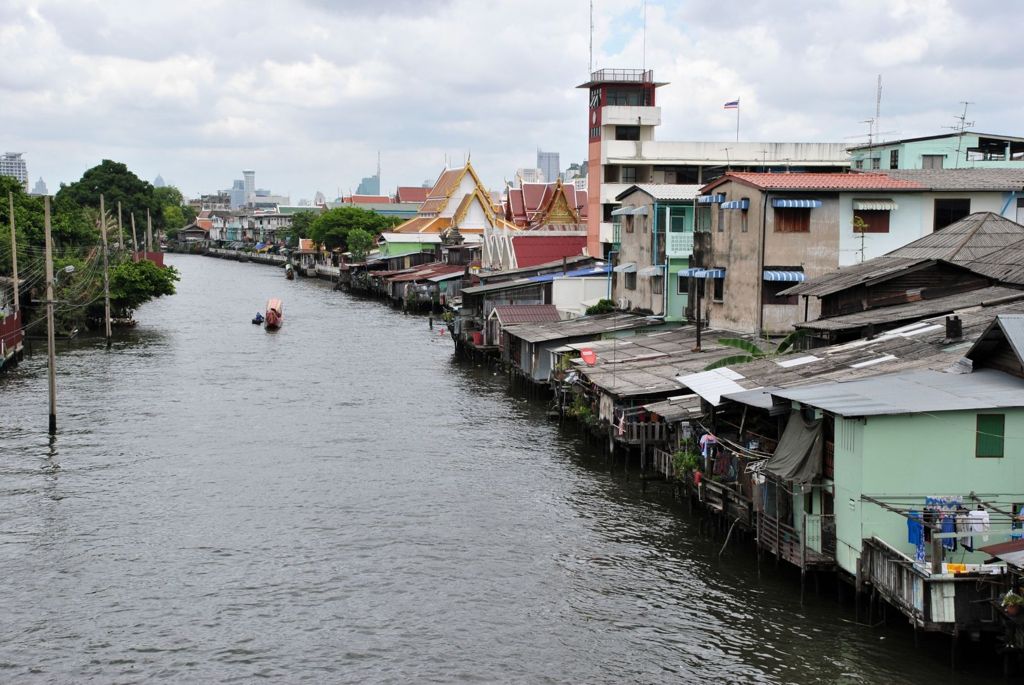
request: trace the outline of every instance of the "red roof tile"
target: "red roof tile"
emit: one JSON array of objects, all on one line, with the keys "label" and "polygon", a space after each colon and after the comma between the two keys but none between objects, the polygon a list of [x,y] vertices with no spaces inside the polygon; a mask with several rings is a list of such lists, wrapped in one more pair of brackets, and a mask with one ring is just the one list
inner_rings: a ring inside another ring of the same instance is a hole
[{"label": "red roof tile", "polygon": [[386,196],[362,195],[353,195],[347,199],[351,204],[383,204],[390,203],[391,201],[390,197]]},{"label": "red roof tile", "polygon": [[518,269],[556,261],[564,257],[571,257],[580,255],[587,242],[586,232],[578,236],[570,236],[532,235],[527,232],[512,238]]},{"label": "red roof tile", "polygon": [[561,320],[556,306],[551,304],[533,304],[529,305],[499,305],[494,307],[494,311],[503,326],[523,323],[556,322]]},{"label": "red roof tile", "polygon": [[780,173],[731,172],[702,188],[702,193],[730,180],[738,181],[764,190],[814,190],[833,191],[856,190],[923,190],[927,187],[915,181],[897,179],[885,174],[877,173],[828,173],[806,172]]},{"label": "red roof tile", "polygon": [[396,198],[398,202],[412,202],[421,203],[426,200],[431,189],[422,187],[414,187],[398,186],[396,193]]}]

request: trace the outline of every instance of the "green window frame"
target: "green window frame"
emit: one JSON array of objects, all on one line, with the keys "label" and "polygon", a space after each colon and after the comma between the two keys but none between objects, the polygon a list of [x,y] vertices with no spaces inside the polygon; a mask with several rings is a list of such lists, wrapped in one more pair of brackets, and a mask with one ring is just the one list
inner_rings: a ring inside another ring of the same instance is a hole
[{"label": "green window frame", "polygon": [[1002,458],[1004,454],[1005,416],[1001,414],[978,414],[976,425],[976,458]]}]

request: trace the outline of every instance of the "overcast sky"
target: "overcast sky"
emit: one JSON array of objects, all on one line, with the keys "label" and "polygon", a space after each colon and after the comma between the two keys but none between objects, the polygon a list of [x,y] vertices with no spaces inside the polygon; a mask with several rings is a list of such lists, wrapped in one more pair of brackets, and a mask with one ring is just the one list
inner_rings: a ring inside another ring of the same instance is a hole
[{"label": "overcast sky", "polygon": [[[368,0],[119,2],[0,0],[0,134],[3,150],[24,151],[32,183],[41,175],[52,192],[104,158],[122,161],[147,181],[159,174],[189,195],[228,188],[243,168],[255,168],[257,185],[298,199],[354,190],[361,177],[373,174],[379,149],[384,189],[433,181],[448,159],[458,165],[468,154],[486,183],[497,189],[519,167],[534,167],[537,148],[561,153],[562,167],[586,157],[587,93],[574,87],[586,80],[589,63],[589,4],[588,0]],[[969,100],[968,120],[984,132],[1024,135],[1024,49],[1019,39],[1020,7],[1002,0],[649,0],[644,41],[642,1],[594,0],[593,67],[654,68],[656,80],[671,82],[657,93],[662,112],[661,140],[732,140],[736,115],[721,105],[740,97],[742,140],[859,142],[874,111],[876,77],[884,76],[880,129],[887,138],[942,133]]]}]

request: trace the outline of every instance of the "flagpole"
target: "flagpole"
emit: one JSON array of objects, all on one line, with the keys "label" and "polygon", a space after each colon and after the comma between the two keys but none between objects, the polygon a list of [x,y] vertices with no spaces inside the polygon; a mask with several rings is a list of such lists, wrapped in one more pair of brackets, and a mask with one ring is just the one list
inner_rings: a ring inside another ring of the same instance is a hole
[{"label": "flagpole", "polygon": [[736,117],[736,142],[739,143],[739,136],[740,114],[740,102],[737,98]]}]

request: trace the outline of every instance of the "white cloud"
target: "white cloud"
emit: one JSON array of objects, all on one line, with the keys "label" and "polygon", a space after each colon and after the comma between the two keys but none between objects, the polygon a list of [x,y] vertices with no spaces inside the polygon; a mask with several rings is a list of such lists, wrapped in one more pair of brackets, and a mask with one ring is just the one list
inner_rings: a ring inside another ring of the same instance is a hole
[{"label": "white cloud", "polygon": [[[533,165],[536,148],[561,151],[563,166],[586,155],[586,94],[574,88],[588,76],[589,4],[580,0],[555,6],[544,0],[486,3],[474,0],[369,2],[308,0],[306,4],[180,1],[151,7],[125,1],[18,0],[0,5],[0,92],[5,148],[26,150],[32,176],[43,175],[51,186],[74,179],[105,156],[123,160],[146,179],[161,173],[191,194],[226,187],[247,167],[257,168],[258,185],[302,196],[351,188],[375,168],[377,151],[382,153],[385,188],[435,178],[445,156],[460,162],[469,151],[486,182],[497,185],[517,167]],[[988,23],[987,12],[1003,6],[995,0],[845,0],[841,2],[745,0],[649,1],[646,40],[641,31],[641,2],[595,1],[594,67],[648,67],[669,84],[657,93],[664,113],[660,139],[733,140],[736,116],[721,103],[740,96],[742,138],[766,140],[841,140],[864,133],[863,120],[874,115],[875,75],[883,73],[882,128],[905,135],[931,133],[950,123],[961,99],[975,102],[969,115],[979,130],[1017,134],[1023,96],[1010,86],[1024,76],[1012,22]]]}]

